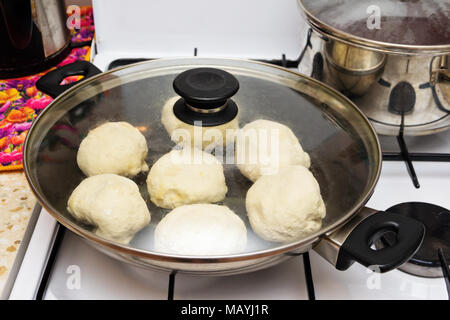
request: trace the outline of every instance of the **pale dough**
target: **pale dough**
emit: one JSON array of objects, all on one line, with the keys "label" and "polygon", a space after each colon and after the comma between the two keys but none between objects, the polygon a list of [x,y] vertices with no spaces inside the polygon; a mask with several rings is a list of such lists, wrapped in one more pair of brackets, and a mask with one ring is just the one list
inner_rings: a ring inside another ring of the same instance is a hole
[{"label": "pale dough", "polygon": [[179,207],[173,210],[164,217],[157,226],[155,232],[155,250],[161,252],[185,255],[224,255],[237,253],[241,252],[245,249],[247,240],[247,231],[244,222],[232,211],[228,207],[210,204],[194,204]]},{"label": "pale dough", "polygon": [[127,178],[113,174],[102,174],[87,178],[80,183],[72,193],[68,201],[68,211],[78,220],[96,227],[95,233],[100,236],[120,243],[127,244],[131,241],[135,233],[150,223],[151,216],[145,202],[141,196],[138,187],[135,182]]},{"label": "pale dough", "polygon": [[266,120],[256,120],[244,126],[236,135],[236,149],[235,157],[237,166],[243,175],[254,182],[263,175],[268,175],[277,173],[280,168],[293,165],[301,165],[307,168],[310,168],[310,158],[308,153],[304,152],[297,138],[290,128],[280,123]]},{"label": "pale dough", "polygon": [[292,166],[279,169],[279,174],[263,176],[255,182],[248,192],[246,198],[246,209],[253,230],[261,237],[269,241],[280,242],[290,242],[305,236],[319,230],[321,227],[322,220],[326,214],[326,208],[320,192],[319,184],[311,172],[303,166]]},{"label": "pale dough", "polygon": [[88,176],[90,176],[107,173],[111,173],[129,177],[133,177],[142,171],[148,171],[148,167],[145,161],[148,149],[145,137],[134,127],[126,122],[107,122],[90,131],[86,137],[81,142],[77,155],[77,163],[81,170]]},{"label": "pale dough", "polygon": [[214,156],[199,149],[190,149],[186,148],[179,150],[173,150],[156,161],[152,167],[147,178],[147,185],[151,200],[155,204],[160,207],[171,209],[185,204],[202,203],[212,203],[222,201],[225,197],[228,190],[226,184],[222,165]]},{"label": "pale dough", "polygon": [[201,127],[188,124],[178,119],[173,112],[173,107],[175,103],[180,97],[174,97],[169,99],[163,107],[161,120],[166,130],[171,137],[171,140],[178,144],[178,143],[182,143],[186,144],[186,140],[191,147],[195,147],[205,149],[208,147],[212,148],[218,145],[225,146],[230,143],[233,143],[235,134],[238,128],[238,115],[231,121],[222,125],[210,127]]}]

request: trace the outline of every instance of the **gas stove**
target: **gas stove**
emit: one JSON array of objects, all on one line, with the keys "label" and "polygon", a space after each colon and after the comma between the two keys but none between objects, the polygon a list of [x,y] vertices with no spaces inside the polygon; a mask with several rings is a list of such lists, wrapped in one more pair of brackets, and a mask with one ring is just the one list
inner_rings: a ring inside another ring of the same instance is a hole
[{"label": "gas stove", "polygon": [[[378,274],[356,264],[346,271],[338,271],[314,252],[295,257],[275,267],[253,273],[226,277],[201,277],[144,270],[121,263],[98,252],[77,236],[67,231],[56,238],[58,226],[46,211],[42,210],[13,289],[10,298],[69,299],[251,299],[440,299],[448,299],[444,278],[423,278],[397,270],[384,274]],[[408,172],[408,166],[403,160],[397,137],[380,136],[382,149],[387,159],[383,163],[383,168],[380,180],[367,206],[386,209],[398,203],[411,202],[427,202],[450,209],[450,201],[444,196],[450,185],[450,162],[423,156],[450,153],[450,130],[436,135],[420,137],[404,137],[405,142],[411,155],[417,159],[429,161],[411,161],[416,176],[413,180]],[[137,61],[128,59],[113,60],[108,63],[96,63],[95,56],[93,62],[103,69]],[[420,187],[416,189],[415,180],[420,181]]]},{"label": "gas stove", "polygon": [[[313,251],[292,258],[271,268],[247,274],[223,277],[204,277],[141,269],[115,260],[91,248],[89,244],[69,231],[57,231],[63,228],[42,208],[10,295],[10,299],[260,299],[286,299],[303,300],[326,299],[348,300],[357,299],[449,299],[445,279],[421,277],[397,270],[383,274],[375,273],[356,263],[346,271],[339,271]],[[93,48],[92,62],[101,70],[105,70],[141,60],[180,55],[216,56],[250,58],[295,68],[295,62],[301,54],[303,46],[299,32],[302,19],[294,1],[274,7],[272,1],[260,1],[250,4],[230,0],[226,8],[218,4],[214,9],[218,14],[217,20],[233,13],[233,5],[243,5],[231,26],[225,32],[219,25],[208,31],[200,31],[201,25],[189,25],[174,36],[173,26],[169,27],[166,14],[172,14],[170,21],[185,20],[170,8],[175,4],[184,6],[181,1],[160,1],[158,7],[147,2],[138,2],[145,10],[121,7],[118,0],[101,1],[97,0],[94,4],[97,38]],[[450,209],[450,199],[446,196],[450,187],[450,130],[433,135],[418,137],[401,136],[395,137],[379,136],[384,157],[382,173],[374,193],[367,206],[385,210],[400,203],[413,202],[424,202]],[[153,30],[150,35],[140,32],[132,38],[143,37],[138,43],[126,37],[126,32],[117,26],[115,19],[120,8],[122,17],[136,17],[127,21],[129,30]],[[186,7],[176,11],[194,14],[196,18],[189,21],[207,20],[211,18],[198,16],[194,9]],[[236,36],[243,25],[248,26],[252,21],[252,26],[247,28],[249,34]],[[211,33],[221,33],[220,41],[212,41]],[[195,5],[208,5],[208,1],[198,0]],[[164,36],[172,37],[173,42],[167,41]],[[195,42],[190,34],[197,34]],[[265,25],[266,20],[272,22],[270,26]],[[230,35],[235,35],[237,39],[229,39]],[[256,10],[260,15],[250,15]],[[146,17],[145,22],[140,19]]]}]

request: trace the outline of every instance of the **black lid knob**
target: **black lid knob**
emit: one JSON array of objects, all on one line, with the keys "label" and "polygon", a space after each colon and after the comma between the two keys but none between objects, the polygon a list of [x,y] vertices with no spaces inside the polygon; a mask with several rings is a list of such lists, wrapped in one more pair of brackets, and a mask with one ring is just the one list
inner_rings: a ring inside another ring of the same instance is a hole
[{"label": "black lid knob", "polygon": [[213,109],[223,105],[231,97],[239,90],[239,82],[233,75],[223,70],[212,68],[195,68],[183,72],[176,77],[173,83],[173,87],[176,93],[180,95],[184,99],[187,104],[196,108],[205,109]]},{"label": "black lid knob", "polygon": [[233,75],[221,69],[209,68],[196,68],[182,72],[174,79],[173,86],[176,93],[180,95],[183,99],[178,100],[174,106],[174,114],[181,120],[192,125],[196,121],[202,121],[202,126],[217,126],[228,122],[234,119],[238,112],[236,104],[230,99],[239,89],[239,82]]}]

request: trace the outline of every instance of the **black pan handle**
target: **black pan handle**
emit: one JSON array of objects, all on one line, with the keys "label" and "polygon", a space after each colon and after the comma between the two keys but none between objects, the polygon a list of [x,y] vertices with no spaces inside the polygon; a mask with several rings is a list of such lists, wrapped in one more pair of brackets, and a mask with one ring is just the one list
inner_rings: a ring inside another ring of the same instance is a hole
[{"label": "black pan handle", "polygon": [[[378,212],[369,216],[363,220],[352,230],[343,243],[340,248],[336,263],[336,268],[340,270],[344,270],[350,267],[353,262],[357,262],[363,265],[379,272],[386,272],[394,269],[406,262],[415,254],[421,245],[425,234],[425,226],[420,222],[411,218],[388,212]],[[371,248],[374,242],[383,234],[390,231],[396,233],[397,237],[397,241],[391,246],[376,250]]]},{"label": "black pan handle", "polygon": [[[71,87],[86,79],[96,75],[103,72],[91,63],[87,61],[76,61],[78,62],[71,63],[55,69],[49,72],[40,78],[36,83],[36,87],[41,91],[53,98],[55,98]],[[59,84],[63,81],[63,79],[69,76],[73,76],[75,75],[81,75],[84,77],[78,81],[63,85]]]}]

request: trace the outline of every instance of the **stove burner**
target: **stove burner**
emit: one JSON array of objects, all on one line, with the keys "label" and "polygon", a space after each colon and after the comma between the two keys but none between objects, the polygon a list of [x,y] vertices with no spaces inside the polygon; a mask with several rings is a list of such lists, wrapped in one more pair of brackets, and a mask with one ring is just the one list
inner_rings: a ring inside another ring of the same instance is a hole
[{"label": "stove burner", "polygon": [[[424,277],[443,277],[442,265],[439,256],[439,249],[442,249],[442,251],[447,258],[450,257],[450,211],[444,208],[431,204],[419,202],[409,202],[396,205],[386,210],[386,211],[410,217],[424,223],[426,230],[424,240],[421,247],[413,257],[405,264],[397,269],[411,274]],[[385,246],[392,244],[396,241],[394,234],[385,234],[381,240]],[[448,268],[448,259],[447,261],[447,270]]]}]

